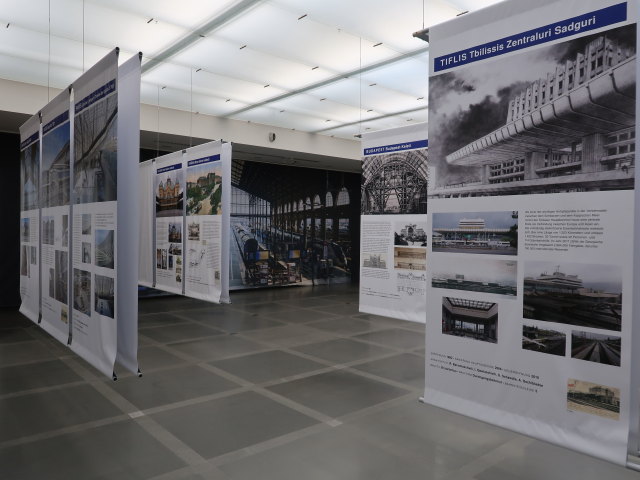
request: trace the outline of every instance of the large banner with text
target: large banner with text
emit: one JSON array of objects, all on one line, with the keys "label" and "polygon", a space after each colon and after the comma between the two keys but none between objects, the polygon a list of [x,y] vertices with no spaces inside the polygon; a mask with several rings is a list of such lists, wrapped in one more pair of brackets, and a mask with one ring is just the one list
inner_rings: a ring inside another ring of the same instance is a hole
[{"label": "large banner with text", "polygon": [[636,4],[602,0],[534,2],[511,0],[430,28],[429,155],[428,275],[426,345],[426,402],[621,464],[626,463],[632,398],[631,380],[634,231],[637,42]]},{"label": "large banner with text", "polygon": [[363,135],[362,141],[363,157],[361,195],[361,237],[359,310],[363,312],[424,323],[427,279],[427,154],[428,144],[426,123]]}]

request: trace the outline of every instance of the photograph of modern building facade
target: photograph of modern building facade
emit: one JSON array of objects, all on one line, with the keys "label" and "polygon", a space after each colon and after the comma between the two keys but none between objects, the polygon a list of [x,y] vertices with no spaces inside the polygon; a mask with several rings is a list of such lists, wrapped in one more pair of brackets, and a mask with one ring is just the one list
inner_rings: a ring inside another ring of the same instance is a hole
[{"label": "photograph of modern building facade", "polygon": [[428,195],[438,198],[591,191],[634,188],[635,150],[636,24],[593,35],[477,64],[429,79],[430,124],[438,126],[432,135],[439,140],[430,144],[430,159],[435,177]]},{"label": "photograph of modern building facade", "polygon": [[525,350],[554,355],[561,356],[566,356],[566,333],[544,328],[540,328],[534,325],[523,325],[522,342],[522,348]]},{"label": "photograph of modern building facade", "polygon": [[114,238],[115,236],[113,230],[96,230],[95,237],[95,265],[102,267],[113,269],[115,260]]},{"label": "photograph of modern building facade", "polygon": [[38,200],[38,196],[40,168],[40,142],[37,141],[32,144],[20,152],[20,177],[22,185],[21,192],[21,211],[27,211],[35,209],[39,207]]},{"label": "photograph of modern building facade", "polygon": [[620,415],[620,389],[612,387],[575,379],[568,379],[567,390],[567,407],[569,411],[581,412],[612,419],[618,420]]},{"label": "photograph of modern building facade", "polygon": [[363,159],[361,203],[362,215],[387,214],[425,214],[427,202],[427,185],[428,177],[427,162],[428,154],[426,149],[420,149],[381,155],[368,156]]},{"label": "photograph of modern building facade", "polygon": [[113,201],[117,200],[117,94],[112,94],[88,107],[75,117],[74,126],[74,203],[78,204],[87,203]]},{"label": "photograph of modern building facade", "polygon": [[397,246],[404,246],[427,247],[427,228],[426,223],[416,222],[418,223],[409,223],[405,222],[395,222],[394,229],[394,244]]},{"label": "photograph of modern building facade", "polygon": [[187,200],[186,215],[220,215],[222,212],[222,167],[220,161],[218,161],[187,168]]},{"label": "photograph of modern building facade", "polygon": [[518,249],[518,211],[504,211],[502,212],[475,212],[433,213],[432,232],[432,252],[467,253],[503,255],[517,255]]},{"label": "photograph of modern building facade", "polygon": [[432,287],[466,291],[471,291],[508,296],[514,298],[517,294],[517,261],[508,260],[460,257],[440,256],[434,254],[430,260],[429,269],[432,273],[431,281]]},{"label": "photograph of modern building facade", "polygon": [[50,131],[43,136],[42,145],[42,157],[41,198],[41,206],[46,207],[52,207],[65,205],[69,205],[70,193],[70,131],[69,122]]},{"label": "photograph of modern building facade", "polygon": [[325,283],[345,283],[351,281],[353,265],[358,265],[359,225],[359,204],[360,180],[357,174],[235,160],[232,162],[231,241],[231,264],[230,285],[232,289],[279,285]]},{"label": "photograph of modern building facade", "polygon": [[155,203],[156,217],[167,217],[182,216],[183,212],[184,191],[180,179],[182,175],[182,169],[173,170],[156,175]]},{"label": "photograph of modern building facade", "polygon": [[622,280],[620,267],[611,265],[542,262],[530,261],[524,263],[524,286],[523,313],[524,317],[536,320],[620,331],[622,323]]},{"label": "photograph of modern building facade", "polygon": [[470,338],[476,340],[493,343],[497,343],[498,339],[498,304],[490,302],[448,297],[443,297],[442,304],[442,333],[448,335]]},{"label": "photograph of modern building facade", "polygon": [[574,330],[571,336],[571,357],[574,358],[603,364],[607,365],[620,366],[621,348],[621,337],[617,336]]}]

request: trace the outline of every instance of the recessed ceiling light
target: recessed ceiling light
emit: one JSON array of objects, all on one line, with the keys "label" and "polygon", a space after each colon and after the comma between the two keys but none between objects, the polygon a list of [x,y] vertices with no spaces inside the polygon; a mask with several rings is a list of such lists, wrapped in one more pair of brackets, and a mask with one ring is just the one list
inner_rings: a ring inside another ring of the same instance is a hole
[{"label": "recessed ceiling light", "polygon": [[151,18],[145,23],[149,24],[155,19]]},{"label": "recessed ceiling light", "polygon": [[241,50],[247,47],[246,43],[245,45],[241,46],[239,49]]},{"label": "recessed ceiling light", "polygon": [[270,84],[266,84],[266,86],[265,84],[263,88],[266,88],[270,86]]},{"label": "recessed ceiling light", "polygon": [[383,44],[383,42],[379,42],[379,43],[373,45],[373,47],[375,47],[379,46]]},{"label": "recessed ceiling light", "polygon": [[201,71],[202,69],[203,68],[198,68],[196,71],[196,73]]},{"label": "recessed ceiling light", "polygon": [[286,111],[284,110],[280,110],[280,113],[284,113]]},{"label": "recessed ceiling light", "polygon": [[370,87],[378,85],[376,84],[378,83],[373,83],[369,85]]},{"label": "recessed ceiling light", "polygon": [[422,100],[425,98],[423,97],[418,97],[417,100]]},{"label": "recessed ceiling light", "polygon": [[225,102],[230,102],[231,99],[226,99]]},{"label": "recessed ceiling light", "polygon": [[371,109],[367,110],[367,113],[369,113],[373,111],[374,110]]},{"label": "recessed ceiling light", "polygon": [[10,24],[11,23],[7,23],[6,28],[9,28]]},{"label": "recessed ceiling light", "polygon": [[315,70],[319,68],[319,66],[314,66],[316,67],[312,67],[312,70]]},{"label": "recessed ceiling light", "polygon": [[325,121],[325,122],[329,122],[332,120],[328,119],[326,120]]},{"label": "recessed ceiling light", "polygon": [[327,99],[325,98],[321,98],[320,101],[324,101]]},{"label": "recessed ceiling light", "polygon": [[161,88],[162,90],[166,89],[166,86],[162,86]]},{"label": "recessed ceiling light", "polygon": [[298,20],[305,19],[303,18],[307,17],[307,14],[303,14],[302,16],[298,17]]}]

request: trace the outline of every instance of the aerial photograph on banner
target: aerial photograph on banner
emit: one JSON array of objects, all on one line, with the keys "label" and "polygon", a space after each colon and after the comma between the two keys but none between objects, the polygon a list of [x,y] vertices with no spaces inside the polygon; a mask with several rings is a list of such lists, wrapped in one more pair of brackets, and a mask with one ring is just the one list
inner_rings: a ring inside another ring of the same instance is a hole
[{"label": "aerial photograph on banner", "polygon": [[580,412],[598,416],[614,420],[619,420],[620,414],[620,389],[612,387],[575,379],[569,379],[567,386],[567,410],[574,412]]},{"label": "aerial photograph on banner", "polygon": [[513,260],[491,259],[457,256],[439,256],[435,255],[430,260],[430,270],[432,274],[431,284],[433,288],[438,288],[496,294],[514,298],[517,294],[517,262]]},{"label": "aerial photograph on banner", "polygon": [[217,161],[194,166],[187,169],[187,203],[186,216],[199,215],[222,215],[222,165],[221,161]]},{"label": "aerial photograph on banner", "polygon": [[42,207],[52,207],[65,205],[69,205],[70,185],[70,132],[69,123],[65,124],[53,129],[44,136],[42,143],[42,174],[41,181]]},{"label": "aerial photograph on banner", "polygon": [[553,355],[562,356],[566,356],[566,335],[565,333],[545,328],[541,328],[535,325],[528,325],[523,325],[522,340],[522,348],[525,350]]},{"label": "aerial photograph on banner", "polygon": [[21,211],[26,211],[38,208],[38,194],[40,163],[40,155],[39,142],[37,141],[20,151],[20,163],[22,188],[21,189]]},{"label": "aerial photograph on banner", "polygon": [[442,302],[442,333],[448,335],[467,338],[492,343],[498,343],[498,304],[491,302],[459,298],[443,297]]},{"label": "aerial photograph on banner", "polygon": [[183,169],[176,169],[157,174],[155,178],[156,185],[155,190],[155,201],[156,217],[175,217],[182,216],[183,212],[183,186],[180,181],[182,177]]},{"label": "aerial photograph on banner", "polygon": [[621,337],[612,335],[573,330],[571,337],[571,357],[577,359],[615,366],[620,366],[621,346]]},{"label": "aerial photograph on banner", "polygon": [[503,211],[501,212],[475,212],[433,213],[432,230],[432,251],[437,252],[506,255],[518,255],[518,211]]},{"label": "aerial photograph on banner", "polygon": [[635,163],[636,24],[598,33],[473,64],[448,73],[432,76],[429,83],[429,113],[430,135],[439,140],[431,145],[429,155],[431,179],[429,198],[447,198],[495,195],[510,195],[634,189]]},{"label": "aerial photograph on banner", "polygon": [[427,198],[427,182],[428,178],[427,163],[427,149],[419,149],[364,157],[362,169],[362,184],[361,211],[362,215],[390,214],[426,214]]},{"label": "aerial photograph on banner", "polygon": [[113,201],[117,200],[117,95],[112,94],[84,109],[75,117],[74,128],[74,203],[78,204]]},{"label": "aerial photograph on banner", "polygon": [[622,277],[621,268],[615,265],[556,262],[526,261],[524,265],[524,282],[523,317],[529,319],[617,331],[621,331],[622,319]]}]

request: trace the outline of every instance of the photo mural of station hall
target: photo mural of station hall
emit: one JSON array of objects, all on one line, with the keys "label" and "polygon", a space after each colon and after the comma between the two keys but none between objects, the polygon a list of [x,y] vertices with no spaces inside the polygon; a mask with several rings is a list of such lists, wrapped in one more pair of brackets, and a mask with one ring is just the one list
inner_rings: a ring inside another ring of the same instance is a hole
[{"label": "photo mural of station hall", "polygon": [[232,167],[231,248],[230,289],[300,284],[350,282],[358,264],[359,234],[360,178],[358,174],[233,160]]}]

